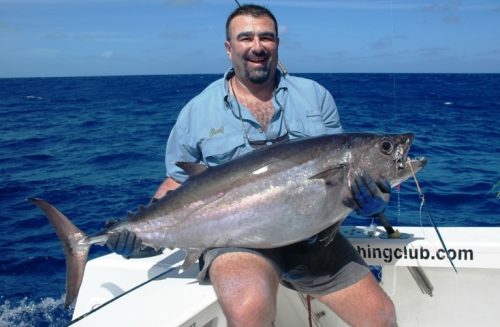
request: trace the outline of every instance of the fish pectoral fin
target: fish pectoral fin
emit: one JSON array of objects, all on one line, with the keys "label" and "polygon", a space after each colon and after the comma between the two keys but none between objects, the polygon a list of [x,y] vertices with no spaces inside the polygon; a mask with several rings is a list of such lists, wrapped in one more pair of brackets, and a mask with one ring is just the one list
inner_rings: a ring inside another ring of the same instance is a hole
[{"label": "fish pectoral fin", "polygon": [[200,173],[201,173],[207,169],[208,169],[208,166],[202,164],[190,162],[176,162],[176,166],[177,166],[182,169],[191,177]]},{"label": "fish pectoral fin", "polygon": [[186,251],[187,253],[183,263],[181,267],[182,272],[183,271],[187,270],[190,266],[196,262],[203,252],[203,249],[187,249]]},{"label": "fish pectoral fin", "polygon": [[329,168],[316,174],[309,178],[310,179],[321,179],[325,181],[325,184],[330,185],[336,185],[340,184],[345,175],[346,164],[341,164],[334,167]]}]

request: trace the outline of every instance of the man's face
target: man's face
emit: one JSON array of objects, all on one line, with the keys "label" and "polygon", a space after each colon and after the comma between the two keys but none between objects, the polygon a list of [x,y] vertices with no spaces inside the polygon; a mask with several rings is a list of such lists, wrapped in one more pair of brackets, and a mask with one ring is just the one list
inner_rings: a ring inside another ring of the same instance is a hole
[{"label": "man's face", "polygon": [[264,83],[274,76],[278,59],[278,48],[279,40],[276,34],[275,27],[273,20],[268,17],[264,16],[256,18],[252,16],[241,15],[234,17],[229,26],[230,36],[230,40],[225,42],[225,46],[229,57],[232,62],[237,76],[256,84],[260,84]]}]

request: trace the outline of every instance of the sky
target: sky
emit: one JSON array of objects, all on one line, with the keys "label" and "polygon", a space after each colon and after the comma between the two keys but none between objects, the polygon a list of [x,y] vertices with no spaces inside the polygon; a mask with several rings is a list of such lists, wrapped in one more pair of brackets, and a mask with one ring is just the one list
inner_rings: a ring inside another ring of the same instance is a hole
[{"label": "sky", "polygon": [[[234,0],[0,0],[0,77],[29,77],[185,74],[222,73],[231,66],[224,49],[226,17],[237,6]],[[278,19],[280,43],[279,58],[291,73],[500,73],[500,0],[322,0],[300,1],[271,0],[253,2],[268,7]]]}]

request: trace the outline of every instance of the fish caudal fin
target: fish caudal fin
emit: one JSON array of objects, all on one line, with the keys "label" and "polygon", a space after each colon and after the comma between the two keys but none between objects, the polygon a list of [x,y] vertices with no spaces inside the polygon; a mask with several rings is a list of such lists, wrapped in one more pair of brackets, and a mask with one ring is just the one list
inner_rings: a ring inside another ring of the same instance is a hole
[{"label": "fish caudal fin", "polygon": [[42,209],[45,213],[49,221],[53,226],[59,239],[62,244],[66,260],[66,298],[64,306],[66,308],[76,299],[82,282],[85,267],[90,246],[89,242],[83,242],[88,237],[79,229],[63,214],[53,206],[44,200],[37,198],[29,198],[28,200]]}]

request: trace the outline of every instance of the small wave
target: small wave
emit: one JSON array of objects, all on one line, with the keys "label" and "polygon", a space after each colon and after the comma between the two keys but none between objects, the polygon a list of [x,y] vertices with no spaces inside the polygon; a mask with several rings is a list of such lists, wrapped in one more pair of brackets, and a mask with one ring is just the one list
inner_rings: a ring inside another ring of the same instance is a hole
[{"label": "small wave", "polygon": [[[46,219],[40,219],[39,217],[33,218],[24,218],[23,216],[23,219],[19,219],[17,220],[13,223],[13,227],[17,229],[18,227],[20,230],[31,229],[40,228],[45,227],[47,222]],[[38,237],[41,234],[37,234]]]},{"label": "small wave", "polygon": [[62,104],[73,104],[88,103],[92,102],[92,100],[84,97],[69,97],[65,98],[57,98],[52,100],[53,103]]},{"label": "small wave", "polygon": [[470,101],[465,100],[463,101],[458,101],[460,102],[452,101],[444,101],[443,103],[446,107],[450,107],[456,109],[468,109],[483,110],[487,107],[484,103],[480,102]]},{"label": "small wave", "polygon": [[0,195],[5,196],[4,200],[7,199],[7,196],[15,197],[19,195],[22,195],[31,190],[33,189],[25,183],[17,181],[8,181],[3,183],[4,184],[0,186]]},{"label": "small wave", "polygon": [[140,104],[152,104],[158,102],[154,100],[149,98],[143,98],[141,99],[137,99],[136,102]]},{"label": "small wave", "polygon": [[[44,275],[49,274],[55,274],[64,271],[65,260],[61,255],[59,259],[54,257],[46,256],[39,256],[35,257],[29,257],[21,259],[9,260],[0,260],[2,267],[2,274],[23,274],[26,272],[33,276],[37,274]],[[34,252],[39,249],[37,247],[29,244],[23,245],[23,247],[19,253],[28,252]]]},{"label": "small wave", "polygon": [[80,125],[81,127],[86,128],[99,126],[102,123],[97,120],[93,119],[89,119],[91,120],[86,120],[81,122]]},{"label": "small wave", "polygon": [[60,299],[48,298],[43,298],[37,301],[31,301],[25,298],[17,303],[13,303],[7,299],[3,304],[0,305],[0,326],[6,326],[28,327],[35,326],[39,327],[50,326],[56,327],[63,326],[67,326],[71,319],[71,312],[63,308],[64,297],[63,295]]},{"label": "small wave", "polygon": [[45,162],[53,159],[55,158],[51,155],[45,154],[32,154],[22,157],[25,159],[33,161],[41,161]]},{"label": "small wave", "polygon": [[27,100],[43,100],[43,97],[31,95],[29,95],[25,97]]},{"label": "small wave", "polygon": [[94,165],[110,167],[126,165],[132,161],[136,162],[145,156],[144,154],[135,152],[122,152],[124,153],[119,153],[103,154],[90,158],[86,162],[86,163]]}]

